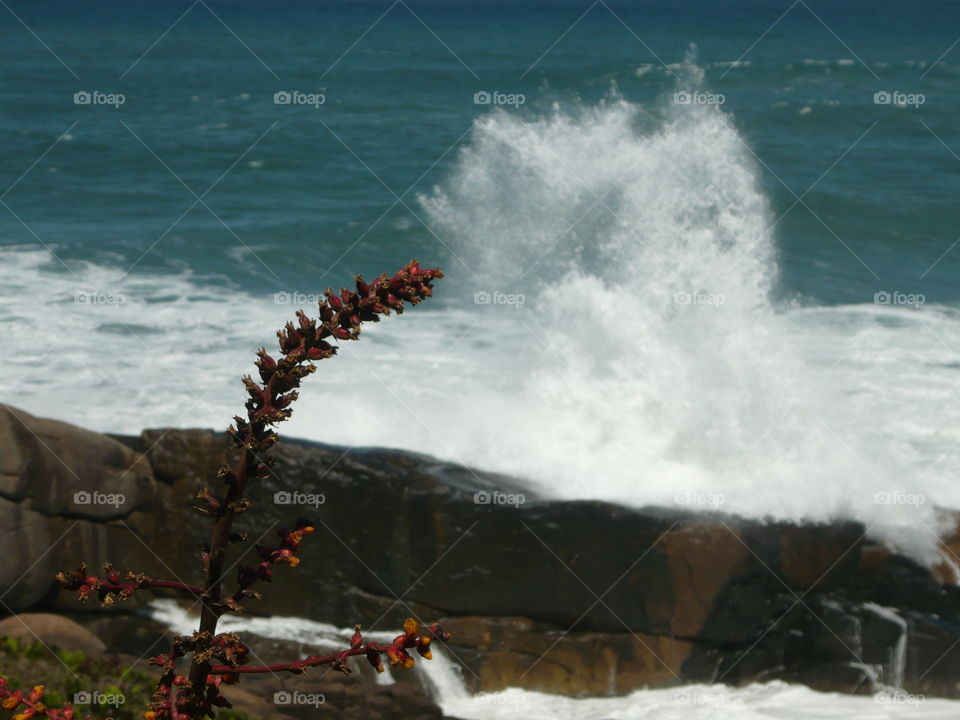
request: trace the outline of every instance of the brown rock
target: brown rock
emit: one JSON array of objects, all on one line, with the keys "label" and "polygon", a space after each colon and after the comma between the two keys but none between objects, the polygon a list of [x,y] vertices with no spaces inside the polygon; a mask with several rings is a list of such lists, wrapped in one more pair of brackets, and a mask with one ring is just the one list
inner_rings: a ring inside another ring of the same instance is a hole
[{"label": "brown rock", "polygon": [[[324,668],[315,668],[302,675],[275,675],[267,674],[242,678],[242,691],[261,700],[258,704],[267,718],[291,717],[308,720],[321,716],[330,716],[356,713],[370,720],[441,720],[443,713],[418,684],[409,682],[381,685],[361,679],[354,675],[347,677]],[[224,693],[233,701],[232,688]]]},{"label": "brown rock", "polygon": [[7,607],[16,610],[28,607],[42,599],[53,588],[53,575],[63,568],[72,548],[93,564],[108,545],[103,522],[128,520],[150,505],[154,492],[153,473],[143,456],[111,438],[60,422],[37,418],[12,407],[0,405],[0,546],[17,548],[17,552],[0,553],[0,595]]},{"label": "brown rock", "polygon": [[29,509],[21,504],[0,497],[0,546],[6,550],[0,554],[0,597],[8,609],[17,610],[28,608],[46,595],[51,590],[55,573],[61,569],[57,563],[64,533],[68,532],[77,521],[69,521],[63,518],[53,518]]},{"label": "brown rock", "polygon": [[783,579],[795,590],[809,590],[815,588],[822,590],[833,589],[843,584],[860,563],[860,552],[865,542],[863,527],[856,523],[841,523],[828,526],[783,526],[779,538],[779,558]]},{"label": "brown rock", "polygon": [[10,406],[0,406],[0,496],[41,514],[90,519],[100,521],[125,517],[136,510],[148,506],[153,494],[152,469],[143,457],[111,438],[58,421],[37,418]]},{"label": "brown rock", "polygon": [[465,667],[464,678],[470,690],[494,692],[509,687],[576,696],[603,696],[624,694],[640,687],[663,687],[681,683],[680,672],[692,646],[690,642],[664,637],[630,633],[562,633],[524,618],[460,617],[444,621],[444,627],[453,634],[453,640],[440,651],[447,653]]},{"label": "brown rock", "polygon": [[[344,448],[287,440],[277,446],[273,476],[248,489],[255,511],[240,516],[237,529],[266,544],[274,538],[263,531],[309,516],[318,530],[304,542],[303,565],[296,571],[280,566],[262,602],[249,601],[249,610],[259,613],[304,616],[348,627],[359,621],[372,630],[397,630],[409,614],[426,621],[446,616],[456,639],[448,650],[463,664],[468,686],[490,691],[512,686],[576,695],[617,693],[686,681],[742,683],[780,678],[800,681],[854,692],[870,688],[864,678],[894,676],[893,652],[906,632],[906,689],[955,695],[960,655],[960,589],[950,583],[949,562],[934,571],[863,537],[866,528],[854,522],[813,525],[770,524],[726,516],[708,517],[655,508],[626,508],[600,502],[544,502],[508,478],[397,450]],[[189,508],[198,489],[207,486],[217,494],[214,472],[228,458],[223,435],[206,431],[147,431],[139,438],[110,438],[0,408],[0,539],[19,550],[0,558],[0,598],[16,609],[43,598],[54,606],[78,607],[74,595],[45,596],[53,572],[86,560],[92,569],[109,558],[117,568],[198,584],[202,578],[196,551],[210,530]],[[68,508],[77,489],[96,478],[120,492],[131,475],[146,479],[134,483],[126,514]],[[329,708],[404,706],[389,694],[415,690],[375,691],[367,700],[352,686],[333,686]],[[474,502],[477,490],[526,493],[528,501],[518,507]],[[298,506],[276,499],[296,491],[324,497],[316,506]],[[960,549],[960,541],[952,535],[945,541],[945,555]],[[290,650],[265,644],[264,654]],[[156,633],[147,632],[133,640],[147,643]]]},{"label": "brown rock", "polygon": [[27,643],[40,642],[48,647],[82,651],[88,657],[98,659],[103,657],[106,651],[106,645],[98,638],[78,623],[59,615],[44,613],[23,613],[0,620],[0,636],[12,637]]},{"label": "brown rock", "polygon": [[696,637],[701,630],[721,590],[736,576],[742,573],[747,549],[737,535],[737,531],[711,522],[703,522],[684,527],[666,534],[660,544],[667,555],[670,569],[671,585],[674,590],[674,603],[670,629],[673,635],[685,638]]}]

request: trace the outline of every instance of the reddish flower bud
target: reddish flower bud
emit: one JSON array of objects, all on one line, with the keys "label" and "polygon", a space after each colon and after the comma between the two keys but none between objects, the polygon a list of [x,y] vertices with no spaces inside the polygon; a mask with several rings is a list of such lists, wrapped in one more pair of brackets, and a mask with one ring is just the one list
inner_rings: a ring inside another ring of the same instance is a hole
[{"label": "reddish flower bud", "polygon": [[430,633],[431,637],[440,641],[445,642],[449,640],[453,636],[449,633],[444,631],[442,627],[438,624],[434,624],[430,626]]},{"label": "reddish flower bud", "polygon": [[313,346],[309,348],[307,355],[310,360],[319,360],[331,357],[334,353],[333,348],[327,343],[321,340],[318,346]]},{"label": "reddish flower bud", "polygon": [[371,666],[376,670],[378,674],[383,673],[384,669],[379,651],[373,647],[368,647],[366,653],[366,657]]},{"label": "reddish flower bud", "polygon": [[331,289],[327,289],[324,293],[326,297],[330,307],[337,311],[341,310],[343,307],[343,303],[340,297],[334,294]]}]

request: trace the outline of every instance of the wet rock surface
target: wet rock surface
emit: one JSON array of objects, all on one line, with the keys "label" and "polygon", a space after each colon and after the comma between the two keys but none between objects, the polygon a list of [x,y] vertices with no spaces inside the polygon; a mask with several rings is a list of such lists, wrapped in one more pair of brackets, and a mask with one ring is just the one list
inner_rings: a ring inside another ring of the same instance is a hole
[{"label": "wet rock surface", "polygon": [[[743,683],[782,679],[849,693],[873,692],[885,684],[928,695],[960,696],[960,597],[950,561],[929,569],[872,541],[858,522],[797,526],[655,508],[630,509],[606,503],[545,501],[521,481],[402,451],[337,447],[287,440],[278,444],[273,477],[249,493],[256,510],[241,516],[241,530],[266,543],[276,528],[307,516],[318,528],[307,540],[300,569],[279,568],[262,601],[248,603],[252,613],[308,617],[346,627],[358,622],[378,631],[397,628],[410,614],[425,621],[444,619],[455,636],[450,652],[463,666],[465,683],[474,691],[516,686],[568,695],[602,695],[687,682]],[[208,525],[188,510],[198,489],[216,491],[215,470],[229,459],[223,435],[201,430],[149,430],[136,437],[107,437],[0,407],[0,508],[5,543],[27,548],[0,559],[0,588],[10,609],[77,609],[76,598],[53,587],[52,573],[85,560],[93,567],[109,559],[117,567],[198,584],[202,578],[196,548],[207,539]],[[67,501],[75,491],[128,494],[123,507],[80,511]],[[352,690],[331,691],[331,705],[349,707]],[[960,548],[960,539],[945,538],[945,553]]]}]

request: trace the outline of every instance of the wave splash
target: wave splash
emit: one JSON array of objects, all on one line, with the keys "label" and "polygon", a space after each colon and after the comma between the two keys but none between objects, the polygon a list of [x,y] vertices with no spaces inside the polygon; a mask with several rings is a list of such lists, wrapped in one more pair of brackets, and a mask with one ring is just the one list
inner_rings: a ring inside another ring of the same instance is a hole
[{"label": "wave splash", "polygon": [[[921,553],[937,523],[933,502],[956,506],[960,496],[951,486],[947,466],[958,469],[948,444],[957,440],[956,412],[941,403],[954,397],[957,353],[936,339],[958,337],[957,313],[949,308],[901,309],[876,306],[805,308],[775,300],[778,270],[771,211],[758,183],[757,162],[728,117],[716,107],[677,105],[648,109],[614,96],[600,105],[531,118],[497,112],[480,119],[451,179],[422,201],[443,238],[448,238],[477,288],[525,298],[521,308],[488,306],[488,331],[500,370],[497,391],[465,429],[460,454],[485,466],[538,479],[552,494],[569,498],[598,498],[630,504],[693,504],[760,517],[825,520],[844,516],[864,520],[900,545]],[[503,334],[500,322],[520,332]]]},{"label": "wave splash", "polygon": [[[338,359],[324,365],[302,397],[285,434],[336,443],[401,447],[527,478],[556,498],[596,498],[632,505],[671,505],[781,519],[858,519],[902,550],[933,558],[933,531],[940,529],[934,504],[960,509],[960,459],[952,449],[960,440],[960,408],[954,388],[960,363],[960,319],[956,308],[879,306],[803,307],[776,301],[778,266],[771,211],[759,186],[756,162],[728,115],[715,106],[665,104],[648,108],[614,96],[594,106],[555,107],[540,115],[496,111],[481,118],[445,183],[420,199],[433,230],[454,250],[439,297],[408,315],[367,329],[362,347],[345,344]],[[135,432],[145,425],[221,426],[243,402],[243,388],[234,380],[294,309],[183,276],[129,276],[89,262],[57,274],[45,252],[4,249],[0,330],[8,340],[9,378],[0,388],[0,400],[105,431]],[[123,293],[123,304],[77,304],[77,291]],[[58,327],[57,351],[37,359],[44,343],[35,331],[53,319]]]}]

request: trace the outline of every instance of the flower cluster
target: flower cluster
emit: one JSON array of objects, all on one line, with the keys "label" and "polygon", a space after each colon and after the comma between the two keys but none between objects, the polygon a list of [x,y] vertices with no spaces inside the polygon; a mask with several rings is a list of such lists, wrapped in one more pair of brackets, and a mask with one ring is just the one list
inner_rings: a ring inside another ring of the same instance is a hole
[{"label": "flower cluster", "polygon": [[276,530],[281,542],[278,547],[272,547],[259,545],[255,548],[261,559],[257,566],[242,566],[238,572],[238,587],[232,596],[222,601],[231,611],[238,612],[242,610],[240,603],[247,598],[259,599],[260,594],[250,588],[258,581],[271,582],[273,575],[272,566],[282,564],[294,568],[300,565],[300,546],[304,536],[314,532],[314,527],[310,521],[301,519],[297,521],[293,532],[283,528]]},{"label": "flower cluster", "polygon": [[[163,670],[144,720],[197,720],[214,715],[214,708],[230,706],[220,692],[221,684],[236,682],[243,673],[287,671],[299,673],[321,664],[349,674],[348,657],[363,654],[374,668],[383,672],[382,654],[394,665],[410,668],[414,663],[411,651],[430,659],[431,642],[450,638],[437,624],[421,635],[417,621],[408,618],[401,633],[389,646],[365,642],[357,625],[348,649],[325,656],[315,656],[275,666],[250,666],[248,648],[233,634],[216,632],[219,619],[224,613],[242,611],[241,601],[260,596],[252,587],[257,581],[271,582],[274,565],[299,566],[302,540],[315,529],[311,522],[299,519],[292,530],[280,529],[278,546],[255,546],[260,563],[239,568],[237,591],[224,597],[221,586],[227,551],[235,543],[246,542],[246,535],[232,531],[233,520],[252,505],[245,495],[248,484],[273,472],[269,451],[279,438],[272,427],[289,418],[302,380],[316,370],[312,362],[334,356],[338,348],[332,343],[359,339],[361,323],[403,311],[407,302],[414,306],[432,294],[432,281],[444,277],[438,269],[425,269],[413,260],[391,277],[384,274],[369,284],[357,276],[354,290],[326,291],[315,320],[301,311],[278,332],[279,354],[276,358],[261,348],[257,354],[258,382],[249,376],[242,378],[247,392],[246,417],[237,416],[227,432],[238,455],[235,466],[220,468],[218,478],[227,491],[220,497],[206,489],[198,493],[195,509],[213,518],[212,538],[199,549],[206,580],[203,587],[156,579],[137,573],[122,575],[107,563],[102,577],[91,576],[83,563],[77,571],[57,574],[61,587],[78,593],[82,601],[95,592],[106,606],[148,588],[167,588],[192,594],[201,602],[200,628],[191,636],[175,637],[168,652],[150,659]],[[8,710],[25,703],[27,709],[14,720],[28,720],[42,709],[42,686],[29,695],[5,693],[0,684],[0,697]],[[52,720],[77,720],[69,708],[56,715],[45,712]],[[179,674],[178,665],[189,656],[189,673]]]},{"label": "flower cluster", "polygon": [[149,663],[163,667],[163,672],[153,696],[150,710],[144,714],[145,720],[156,720],[161,717],[173,720],[191,720],[195,715],[193,709],[200,707],[205,715],[212,715],[213,707],[228,708],[232,705],[220,692],[221,684],[235,682],[237,677],[225,677],[215,674],[208,674],[204,680],[199,706],[196,700],[198,693],[187,676],[177,673],[177,660],[189,653],[193,653],[195,659],[207,663],[219,662],[226,663],[228,667],[236,668],[249,663],[249,650],[235,633],[222,633],[207,638],[204,633],[195,632],[192,637],[176,636],[169,653],[150,658]]},{"label": "flower cluster", "polygon": [[[331,340],[346,341],[359,339],[362,321],[376,321],[392,312],[403,313],[405,301],[415,305],[432,295],[432,280],[444,277],[438,269],[422,269],[415,260],[392,276],[382,275],[369,285],[359,276],[355,277],[356,290],[341,289],[338,294],[327,288],[324,300],[319,303],[319,319],[312,319],[302,311],[296,311],[297,323],[289,322],[278,334],[281,357],[277,360],[264,349],[259,350],[257,364],[260,384],[248,376],[243,379],[249,398],[246,404],[247,419],[235,418],[236,425],[228,431],[238,447],[265,452],[277,441],[277,435],[267,427],[288,419],[293,411],[289,407],[298,396],[297,390],[303,378],[316,370],[309,362],[332,357],[337,351]],[[266,473],[266,467],[256,469]]]},{"label": "flower cluster", "polygon": [[404,631],[388,645],[364,641],[360,625],[356,625],[348,648],[328,655],[314,656],[291,662],[273,665],[247,666],[245,657],[220,665],[212,665],[209,673],[222,676],[225,682],[235,682],[242,673],[287,672],[301,674],[309,668],[324,665],[346,674],[352,673],[346,659],[355,656],[364,655],[371,666],[380,674],[384,671],[382,656],[386,655],[391,665],[409,669],[416,664],[408,650],[415,649],[420,656],[426,659],[432,659],[431,645],[433,641],[446,642],[452,636],[437,624],[431,625],[425,634],[420,634],[419,622],[409,617],[404,624]]},{"label": "flower cluster", "polygon": [[210,714],[214,708],[232,706],[220,691],[222,685],[237,683],[242,674],[288,672],[300,675],[312,667],[325,666],[349,675],[352,671],[347,662],[350,657],[364,655],[369,663],[379,674],[384,671],[382,655],[386,654],[391,664],[408,669],[416,663],[407,651],[415,648],[420,657],[432,658],[431,645],[433,641],[446,642],[452,636],[436,624],[430,626],[426,633],[419,634],[420,627],[416,620],[409,618],[404,622],[404,631],[388,645],[364,641],[360,626],[356,626],[347,649],[321,656],[313,656],[291,662],[273,665],[249,666],[249,650],[234,633],[224,633],[208,638],[199,632],[190,637],[182,636],[175,638],[170,652],[152,658],[148,661],[163,668],[163,673],[153,697],[151,708],[145,715],[145,720],[190,720],[195,717],[196,692],[188,678],[176,672],[178,659],[191,652],[210,668],[203,681],[200,706],[205,714]]},{"label": "flower cluster", "polygon": [[45,690],[44,685],[37,685],[27,692],[9,689],[4,678],[0,676],[0,708],[9,711],[16,711],[11,720],[29,720],[36,717],[45,717],[51,720],[89,720],[88,717],[78,717],[72,707],[68,704],[60,709],[47,706],[43,701]]},{"label": "flower cluster", "polygon": [[56,579],[64,589],[77,592],[80,600],[86,603],[91,592],[96,592],[102,604],[108,606],[133,595],[136,591],[151,588],[164,588],[182,590],[198,595],[203,592],[203,588],[175,581],[157,580],[140,573],[128,572],[125,578],[108,563],[103,565],[104,577],[98,577],[87,574],[86,563],[82,563],[77,571],[64,571],[57,574]]},{"label": "flower cluster", "polygon": [[[274,564],[286,564],[292,567],[297,567],[301,561],[297,555],[303,536],[313,532],[314,528],[309,521],[299,520],[295,531],[289,532],[283,527],[276,532],[281,539],[280,547],[275,548],[257,545],[257,550],[263,560],[263,564],[267,565]],[[261,573],[261,577],[269,582],[270,577]]]},{"label": "flower cluster", "polygon": [[[430,627],[428,634],[418,635],[419,625],[416,620],[409,618],[404,622],[404,633],[396,637],[391,645],[385,651],[392,666],[400,665],[405,668],[413,667],[415,663],[414,659],[406,651],[415,648],[418,654],[425,659],[432,659],[432,654],[430,646],[433,638],[444,642],[450,639],[450,634],[445,632],[439,625],[435,624]],[[383,671],[382,664],[373,664],[379,673]]]}]

